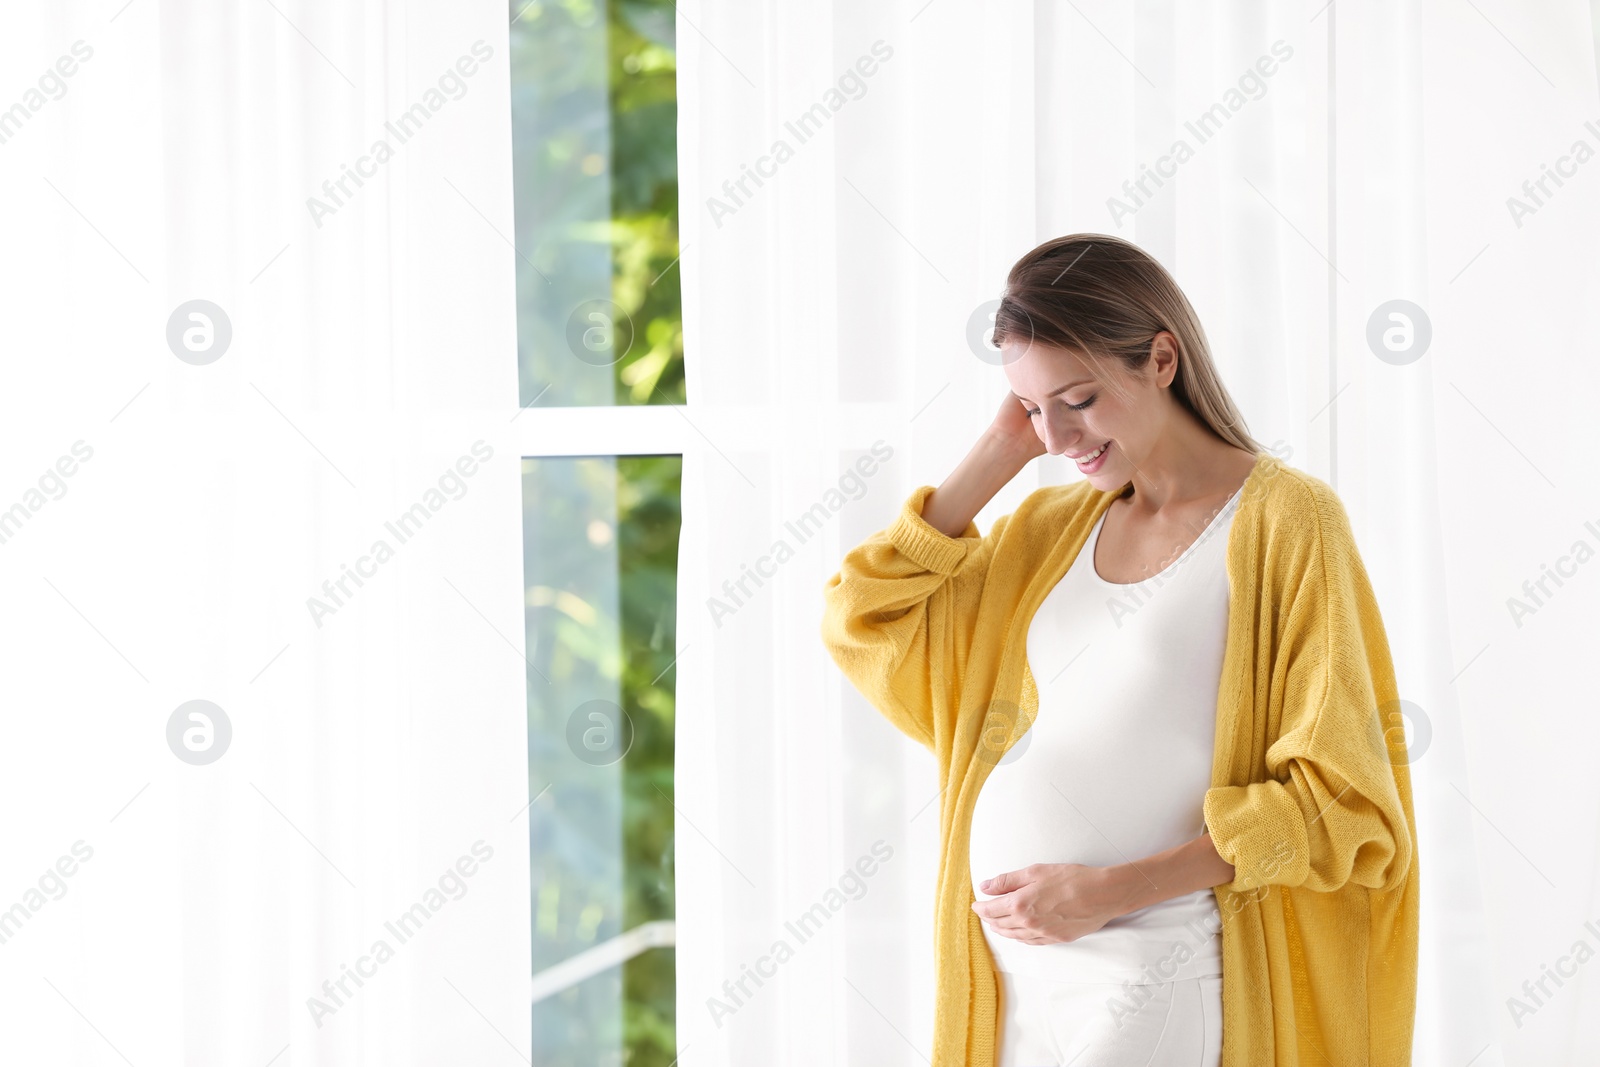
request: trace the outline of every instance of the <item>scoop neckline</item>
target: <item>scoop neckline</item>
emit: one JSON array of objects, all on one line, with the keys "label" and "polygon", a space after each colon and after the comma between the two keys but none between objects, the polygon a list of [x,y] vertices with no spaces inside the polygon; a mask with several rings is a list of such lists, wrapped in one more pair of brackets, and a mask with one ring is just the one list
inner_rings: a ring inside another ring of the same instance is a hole
[{"label": "scoop neckline", "polygon": [[1236,502],[1242,496],[1245,486],[1241,484],[1202,530],[1180,554],[1158,573],[1132,583],[1113,582],[1103,578],[1099,573],[1094,558],[1095,550],[1104,523],[1110,509],[1106,508],[1097,520],[1084,550],[1088,552],[1088,571],[1097,582],[1106,587],[1117,589],[1130,589],[1163,577],[1183,563],[1210,534],[1219,522],[1233,510]]}]

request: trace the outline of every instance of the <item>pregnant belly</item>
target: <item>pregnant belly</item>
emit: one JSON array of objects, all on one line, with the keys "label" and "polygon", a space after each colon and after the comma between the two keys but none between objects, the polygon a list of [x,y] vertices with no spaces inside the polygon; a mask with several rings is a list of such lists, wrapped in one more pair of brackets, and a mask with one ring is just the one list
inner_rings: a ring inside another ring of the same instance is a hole
[{"label": "pregnant belly", "polygon": [[1203,764],[1176,770],[1173,761],[1161,761],[1166,770],[1156,775],[1148,759],[1136,767],[1115,768],[1104,764],[1089,774],[1040,774],[1022,765],[996,767],[981,790],[973,813],[969,850],[974,891],[981,900],[989,897],[975,888],[981,880],[1038,863],[1075,863],[1101,867],[1138,861],[1193,839],[1203,831],[1203,797],[1209,782],[1209,753]]}]

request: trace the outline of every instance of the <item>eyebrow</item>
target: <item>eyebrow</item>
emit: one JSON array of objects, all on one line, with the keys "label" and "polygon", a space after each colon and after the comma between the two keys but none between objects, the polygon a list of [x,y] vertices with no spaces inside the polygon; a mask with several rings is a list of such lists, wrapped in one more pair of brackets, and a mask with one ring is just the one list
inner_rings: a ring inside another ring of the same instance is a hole
[{"label": "eyebrow", "polygon": [[1085,378],[1072,382],[1068,383],[1059,387],[1046,395],[1045,399],[1052,398],[1078,385],[1094,383],[1095,379],[1091,378]]}]

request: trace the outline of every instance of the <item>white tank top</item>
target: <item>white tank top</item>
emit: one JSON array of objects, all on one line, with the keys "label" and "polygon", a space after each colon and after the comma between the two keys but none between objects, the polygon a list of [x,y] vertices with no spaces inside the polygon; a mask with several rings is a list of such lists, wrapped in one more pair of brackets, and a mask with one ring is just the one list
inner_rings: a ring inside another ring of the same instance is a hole
[{"label": "white tank top", "polygon": [[[977,887],[985,879],[1035,863],[1078,863],[1100,867],[1135,862],[1189,840],[1204,832],[1202,802],[1210,783],[1219,688],[1228,617],[1227,535],[1242,486],[1187,549],[1156,575],[1131,585],[1103,581],[1092,565],[1103,514],[1069,569],[1044,599],[1027,633],[1027,660],[1040,694],[1035,722],[987,777],[976,802],[971,831],[970,870],[976,899],[992,898]],[[1206,887],[1112,919],[1103,928],[1071,942],[1032,946],[983,926],[999,971],[1069,981],[1108,981],[1147,984],[1222,973],[1220,919],[1212,890]]]}]

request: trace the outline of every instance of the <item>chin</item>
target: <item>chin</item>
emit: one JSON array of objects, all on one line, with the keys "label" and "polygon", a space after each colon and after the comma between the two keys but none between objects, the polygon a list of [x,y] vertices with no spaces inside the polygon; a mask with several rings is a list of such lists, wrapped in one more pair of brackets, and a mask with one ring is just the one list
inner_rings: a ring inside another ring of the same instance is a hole
[{"label": "chin", "polygon": [[1100,470],[1085,478],[1097,489],[1103,492],[1110,492],[1121,488],[1127,480],[1114,474],[1109,474],[1104,470]]}]

